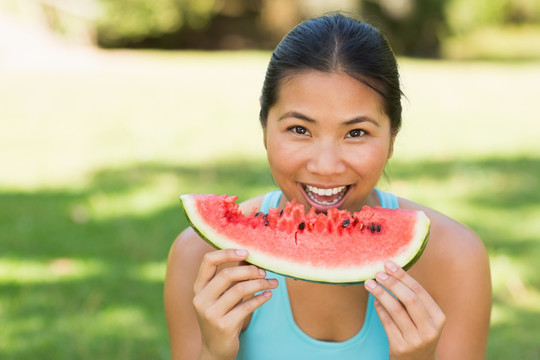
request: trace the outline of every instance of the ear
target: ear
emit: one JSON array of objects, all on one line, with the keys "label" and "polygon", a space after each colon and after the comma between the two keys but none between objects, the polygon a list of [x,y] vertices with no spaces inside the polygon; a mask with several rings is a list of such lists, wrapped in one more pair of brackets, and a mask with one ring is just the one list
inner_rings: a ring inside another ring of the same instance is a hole
[{"label": "ear", "polygon": [[[267,134],[266,127],[263,127],[263,143],[266,150],[267,148]],[[259,99],[259,107],[260,105],[259,113],[260,115],[260,110],[262,107],[262,96],[260,96]]]},{"label": "ear", "polygon": [[396,136],[396,134],[393,134],[391,137],[390,143],[389,150],[388,154],[387,159],[390,159],[393,155],[394,148],[394,144]]}]

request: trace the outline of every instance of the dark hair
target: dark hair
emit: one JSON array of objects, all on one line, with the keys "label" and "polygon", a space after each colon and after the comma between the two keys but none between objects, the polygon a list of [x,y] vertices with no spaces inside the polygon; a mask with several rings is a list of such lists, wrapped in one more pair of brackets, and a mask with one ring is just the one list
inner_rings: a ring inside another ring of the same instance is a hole
[{"label": "dark hair", "polygon": [[272,55],[267,70],[261,96],[261,104],[260,119],[263,129],[266,125],[269,109],[277,102],[280,88],[286,77],[306,71],[313,70],[330,73],[335,72],[343,72],[365,84],[380,94],[383,100],[383,109],[386,115],[390,117],[392,133],[397,134],[401,124],[401,95],[399,75],[395,56],[389,44],[383,35],[375,28],[361,21],[339,14],[335,14],[308,20],[298,25],[287,34],[278,45]]}]

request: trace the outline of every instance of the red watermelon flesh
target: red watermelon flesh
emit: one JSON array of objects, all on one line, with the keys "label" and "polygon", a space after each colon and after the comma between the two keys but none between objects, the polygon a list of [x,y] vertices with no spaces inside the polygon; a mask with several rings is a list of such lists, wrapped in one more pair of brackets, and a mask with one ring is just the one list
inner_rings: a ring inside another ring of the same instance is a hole
[{"label": "red watermelon flesh", "polygon": [[325,214],[316,212],[313,207],[306,214],[303,205],[288,201],[283,211],[272,207],[266,215],[254,210],[249,217],[240,212],[236,196],[187,194],[180,197],[187,216],[193,227],[206,241],[218,248],[240,248],[249,250],[248,262],[283,275],[306,280],[329,283],[358,283],[374,277],[378,271],[384,271],[384,262],[391,260],[406,269],[410,268],[421,255],[427,242],[430,223],[426,215],[420,211],[398,209],[372,208],[365,206],[358,212],[351,213],[345,210],[331,209]]}]

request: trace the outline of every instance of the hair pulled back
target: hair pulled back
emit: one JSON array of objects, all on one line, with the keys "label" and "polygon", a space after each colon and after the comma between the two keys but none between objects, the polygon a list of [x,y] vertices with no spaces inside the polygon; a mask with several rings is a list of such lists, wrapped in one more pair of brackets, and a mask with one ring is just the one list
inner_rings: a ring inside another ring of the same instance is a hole
[{"label": "hair pulled back", "polygon": [[278,100],[280,87],[288,76],[307,71],[317,71],[331,73],[343,72],[375,90],[382,97],[384,113],[390,118],[392,134],[396,135],[401,125],[401,95],[399,75],[395,56],[389,44],[383,35],[375,28],[368,24],[340,14],[334,14],[308,20],[298,25],[287,34],[278,45],[272,55],[267,70],[262,90],[260,118],[262,126],[266,127],[267,117],[270,109]]}]

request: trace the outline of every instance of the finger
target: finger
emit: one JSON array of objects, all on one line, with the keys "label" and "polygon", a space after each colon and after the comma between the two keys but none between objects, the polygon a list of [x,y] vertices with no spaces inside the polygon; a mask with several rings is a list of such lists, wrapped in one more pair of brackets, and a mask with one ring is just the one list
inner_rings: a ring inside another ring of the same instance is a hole
[{"label": "finger", "polygon": [[[416,331],[408,331],[404,334],[405,338],[412,339],[418,335],[424,339],[433,339],[438,337],[444,325],[445,317],[441,310],[424,288],[402,269],[390,263],[386,266],[388,272],[393,272],[398,277],[390,276],[384,273],[377,274],[377,280],[395,296],[402,303],[415,326]],[[431,305],[431,312],[428,310]]]},{"label": "finger", "polygon": [[416,327],[404,306],[391,294],[374,280],[367,280],[365,283],[365,287],[380,303],[389,314],[403,336],[408,333],[417,332]]},{"label": "finger", "polygon": [[247,266],[238,266],[228,267],[218,272],[218,274],[203,288],[200,291],[197,295],[199,298],[200,304],[209,306],[216,301],[229,289],[239,282],[245,282],[249,280],[263,279],[266,275],[266,271],[253,265],[249,265]]},{"label": "finger", "polygon": [[271,290],[267,290],[239,304],[224,317],[236,324],[241,324],[248,315],[252,313],[259,307],[269,300],[272,296]]},{"label": "finger", "polygon": [[386,272],[392,277],[397,279],[415,294],[420,300],[429,317],[437,323],[444,322],[444,314],[438,305],[428,292],[424,288],[424,287],[405,271],[394,263],[388,261],[385,265]]},{"label": "finger", "polygon": [[[417,328],[427,321],[428,322],[432,321],[422,301],[416,293],[398,279],[381,272],[376,275],[377,281],[389,291],[397,300],[396,302],[399,303],[399,307],[405,310],[411,320]],[[397,309],[398,309],[397,305],[390,305]]]},{"label": "finger", "polygon": [[193,287],[195,294],[199,293],[216,274],[219,265],[229,262],[237,262],[245,260],[249,254],[246,250],[238,249],[228,249],[224,250],[211,251],[205,254],[202,260],[196,280]]},{"label": "finger", "polygon": [[398,342],[403,341],[403,336],[400,330],[388,312],[377,299],[374,299],[373,304],[386,333],[389,340],[398,341]]},{"label": "finger", "polygon": [[243,299],[246,301],[251,298],[257,293],[276,288],[278,284],[277,279],[256,279],[258,280],[243,281],[236,284],[225,292],[212,307],[212,311],[215,311],[217,316],[223,315],[229,312],[239,304],[241,304]]}]

